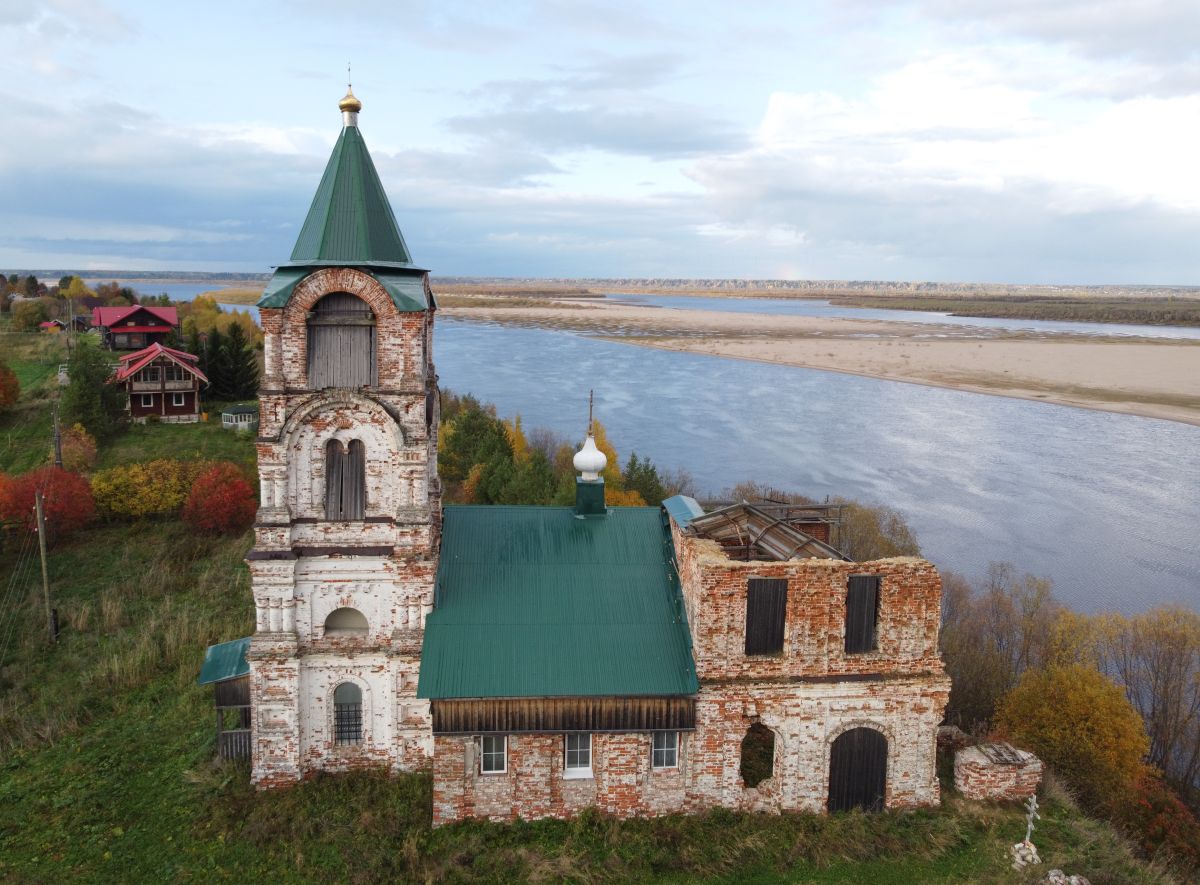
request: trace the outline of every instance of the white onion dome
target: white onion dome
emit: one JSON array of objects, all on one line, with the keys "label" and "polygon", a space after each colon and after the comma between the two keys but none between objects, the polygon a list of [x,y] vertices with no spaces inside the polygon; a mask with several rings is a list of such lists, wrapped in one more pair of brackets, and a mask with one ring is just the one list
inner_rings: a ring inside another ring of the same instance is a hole
[{"label": "white onion dome", "polygon": [[581,472],[583,480],[596,480],[607,464],[607,456],[597,448],[593,436],[588,435],[582,449],[574,457],[573,462],[575,469]]}]

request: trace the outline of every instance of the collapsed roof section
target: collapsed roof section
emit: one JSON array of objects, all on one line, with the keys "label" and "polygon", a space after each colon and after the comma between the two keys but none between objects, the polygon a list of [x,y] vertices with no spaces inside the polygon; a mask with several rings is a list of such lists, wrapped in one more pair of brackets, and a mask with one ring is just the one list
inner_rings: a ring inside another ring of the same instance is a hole
[{"label": "collapsed roof section", "polygon": [[781,561],[810,558],[831,559],[849,561],[837,549],[803,530],[800,526],[827,529],[829,518],[824,505],[779,507],[772,505],[757,505],[743,501],[706,513],[695,500],[684,496],[677,496],[663,502],[663,506],[683,530],[717,542],[731,559],[743,561]]}]

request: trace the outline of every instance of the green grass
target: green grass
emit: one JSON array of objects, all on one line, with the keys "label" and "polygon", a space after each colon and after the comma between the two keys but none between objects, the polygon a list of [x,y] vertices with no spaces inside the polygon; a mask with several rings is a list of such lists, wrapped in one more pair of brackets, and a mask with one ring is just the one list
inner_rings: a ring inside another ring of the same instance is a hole
[{"label": "green grass", "polygon": [[254,435],[222,429],[219,408],[208,413],[210,421],[191,424],[148,423],[143,425],[131,425],[100,448],[95,469],[102,469],[125,463],[165,458],[229,460],[244,465],[255,463]]},{"label": "green grass", "polygon": [[6,320],[0,327],[0,356],[14,371],[20,384],[21,394],[17,404],[8,410],[0,413],[0,472],[24,472],[44,462],[49,452],[52,427],[51,405],[57,394],[57,366],[66,361],[66,336],[34,333],[13,333]]}]

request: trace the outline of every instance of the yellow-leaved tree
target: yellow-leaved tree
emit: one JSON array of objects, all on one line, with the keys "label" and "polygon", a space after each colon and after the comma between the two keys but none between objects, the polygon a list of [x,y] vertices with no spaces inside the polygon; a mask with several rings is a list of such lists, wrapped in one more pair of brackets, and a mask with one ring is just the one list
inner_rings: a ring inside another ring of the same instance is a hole
[{"label": "yellow-leaved tree", "polygon": [[1000,701],[996,724],[1015,744],[1032,751],[1062,776],[1084,805],[1092,810],[1113,811],[1121,806],[1147,768],[1144,761],[1150,745],[1142,719],[1119,686],[1092,667],[1076,664],[1027,670],[1015,687]]}]

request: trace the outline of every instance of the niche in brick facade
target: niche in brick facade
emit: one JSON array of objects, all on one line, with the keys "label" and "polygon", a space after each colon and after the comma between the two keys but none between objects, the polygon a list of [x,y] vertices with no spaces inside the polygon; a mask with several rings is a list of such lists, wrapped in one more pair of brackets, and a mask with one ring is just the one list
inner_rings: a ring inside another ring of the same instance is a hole
[{"label": "niche in brick facade", "polygon": [[740,772],[744,785],[748,788],[755,787],[774,775],[775,735],[773,731],[760,723],[756,722],[750,726],[741,744],[741,759]]}]

